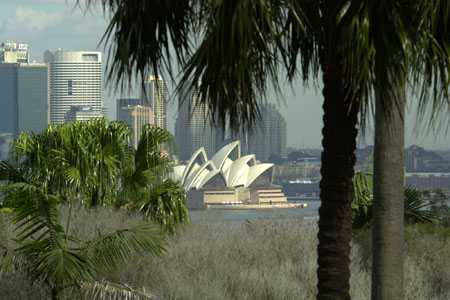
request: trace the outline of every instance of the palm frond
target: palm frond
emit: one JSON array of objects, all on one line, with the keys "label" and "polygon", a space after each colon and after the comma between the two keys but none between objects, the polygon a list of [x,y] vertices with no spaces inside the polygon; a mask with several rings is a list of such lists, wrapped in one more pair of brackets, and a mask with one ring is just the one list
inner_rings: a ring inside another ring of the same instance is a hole
[{"label": "palm frond", "polygon": [[372,216],[373,199],[372,188],[372,178],[371,174],[366,174],[361,172],[357,172],[354,176],[353,181],[353,191],[352,210],[353,226],[356,228],[360,228],[370,224]]},{"label": "palm frond", "polygon": [[85,282],[82,283],[81,287],[84,291],[84,295],[85,299],[96,300],[111,300],[115,299],[132,300],[153,300],[157,298],[151,294],[143,289],[141,290],[135,289],[127,285],[120,284],[102,280],[103,281]]},{"label": "palm frond", "polygon": [[406,222],[413,223],[435,223],[439,221],[439,219],[435,212],[431,210],[433,203],[425,201],[421,192],[415,188],[407,187],[405,190],[405,218]]},{"label": "palm frond", "polygon": [[[172,77],[172,57],[175,56],[179,64],[183,63],[191,48],[189,37],[195,23],[195,9],[192,1],[186,0],[148,1],[133,0],[129,1],[117,0],[77,0],[78,3],[90,6],[101,3],[105,12],[111,16],[110,22],[102,39],[103,44],[109,47],[107,65],[109,69],[108,79],[120,84],[122,79],[126,79],[129,84],[136,75],[140,76],[143,85],[150,68],[152,73],[157,75],[162,71],[167,71]],[[173,53],[171,48],[175,49]]]},{"label": "palm frond", "polygon": [[[279,48],[283,55],[281,55],[287,71],[288,78],[292,81],[300,68],[302,78],[305,83],[309,81],[311,76],[314,79],[318,78],[319,72],[321,65],[321,53],[323,42],[323,29],[322,14],[319,2],[310,0],[294,1],[286,1],[287,13],[287,18],[284,27],[285,34],[282,37],[281,41],[283,46]],[[296,65],[300,59],[299,67]]]},{"label": "palm frond", "polygon": [[72,285],[84,280],[92,280],[94,274],[94,270],[88,259],[80,254],[77,250],[71,249],[62,243],[63,239],[54,239],[50,237],[43,239],[30,241],[23,244],[20,248],[16,249],[17,253],[26,259],[28,268],[27,275],[31,277],[34,281],[43,281],[48,282],[51,288]]},{"label": "palm frond", "polygon": [[146,253],[157,255],[161,254],[164,249],[163,244],[163,240],[160,229],[153,224],[145,224],[130,228],[118,230],[114,232],[105,234],[101,233],[93,240],[86,243],[84,250],[91,258],[92,263],[99,269],[111,270],[116,268],[121,264],[128,260],[132,254],[139,253],[139,254]]},{"label": "palm frond", "polygon": [[15,167],[6,161],[0,161],[0,180],[10,182],[26,182],[25,176],[21,171],[21,170]]},{"label": "palm frond", "polygon": [[288,15],[280,1],[258,0],[228,0],[208,2],[206,16],[203,23],[202,39],[196,51],[190,58],[184,68],[182,77],[178,86],[178,92],[185,91],[198,91],[200,100],[196,105],[206,105],[209,109],[209,118],[223,128],[228,124],[235,132],[243,125],[251,126],[259,115],[259,103],[264,102],[268,85],[271,84],[275,91],[279,93],[279,56],[284,54],[288,51],[281,51],[283,30]]},{"label": "palm frond", "polygon": [[186,194],[183,188],[176,183],[170,180],[165,180],[164,182],[149,187],[147,193],[138,201],[134,204],[138,209],[140,211],[151,220],[161,225],[166,230],[170,232],[174,231],[176,225],[187,222],[189,221],[188,212],[186,205]]},{"label": "palm frond", "polygon": [[423,122],[427,118],[427,124],[429,129],[440,129],[441,125],[450,122],[448,115],[450,108],[449,88],[450,80],[450,5],[447,1],[437,0],[425,1],[418,1],[418,15],[422,21],[419,25],[413,41],[412,77],[411,86],[415,94],[419,98],[418,113],[418,121]]}]

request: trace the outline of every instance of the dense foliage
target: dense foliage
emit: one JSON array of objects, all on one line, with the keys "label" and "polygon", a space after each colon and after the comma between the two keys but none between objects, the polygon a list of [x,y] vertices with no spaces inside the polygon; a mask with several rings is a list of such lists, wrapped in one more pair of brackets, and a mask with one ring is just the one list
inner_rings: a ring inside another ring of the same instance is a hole
[{"label": "dense foliage", "polygon": [[[163,249],[162,230],[173,231],[176,224],[186,222],[188,218],[184,190],[169,178],[171,163],[169,152],[171,137],[167,130],[145,125],[137,150],[129,146],[129,130],[126,124],[114,122],[109,123],[102,118],[86,122],[78,122],[57,126],[51,126],[41,134],[21,134],[14,143],[11,162],[0,162],[0,177],[3,181],[1,207],[10,212],[6,218],[14,225],[14,246],[3,245],[9,240],[1,240],[2,257],[0,267],[3,271],[18,270],[26,274],[32,282],[42,282],[47,286],[51,299],[65,299],[67,294],[91,295],[86,297],[96,299],[112,297],[121,298],[125,295],[137,299],[146,299],[150,297],[146,293],[103,280],[101,274],[119,267],[134,253],[147,253],[160,254]],[[88,238],[79,238],[71,220],[84,209],[94,209],[103,206],[121,208],[128,213],[139,212],[143,217],[141,223],[106,232],[103,228],[92,228],[95,233]],[[67,208],[63,217],[62,206]]]},{"label": "dense foliage", "polygon": [[[437,223],[445,219],[443,213],[446,205],[440,202],[438,207],[438,203],[429,197],[430,191],[420,191],[412,187],[406,187],[404,191],[404,202],[405,222],[410,224],[419,223]],[[354,195],[352,203],[352,209],[353,227],[358,229],[371,225],[373,214],[373,183],[372,174],[369,173],[357,172],[354,177],[353,184]]]}]

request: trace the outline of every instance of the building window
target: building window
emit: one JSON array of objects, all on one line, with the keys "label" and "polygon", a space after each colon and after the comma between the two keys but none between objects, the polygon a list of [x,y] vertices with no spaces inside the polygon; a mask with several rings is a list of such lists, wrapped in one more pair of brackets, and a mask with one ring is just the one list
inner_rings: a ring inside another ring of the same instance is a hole
[{"label": "building window", "polygon": [[72,80],[68,80],[68,94],[69,96],[73,95],[73,82]]},{"label": "building window", "polygon": [[82,54],[82,57],[83,61],[90,62],[97,62],[98,60],[98,55],[96,54]]}]

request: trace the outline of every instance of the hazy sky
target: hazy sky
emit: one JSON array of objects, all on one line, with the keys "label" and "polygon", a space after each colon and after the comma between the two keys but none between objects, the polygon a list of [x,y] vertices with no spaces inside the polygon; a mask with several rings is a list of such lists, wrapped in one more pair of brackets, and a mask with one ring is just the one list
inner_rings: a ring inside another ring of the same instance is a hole
[{"label": "hazy sky", "polygon": [[[75,0],[1,0],[0,5],[0,41],[11,40],[23,41],[31,45],[32,59],[42,61],[43,52],[48,49],[62,48],[68,50],[95,50],[108,22],[103,18],[100,10],[85,13],[79,8],[75,6]],[[320,147],[322,120],[322,99],[320,90],[313,88],[304,88],[300,82],[295,82],[292,88],[287,85],[284,89],[283,99],[276,99],[275,94],[270,97],[274,102],[278,101],[280,110],[287,120],[288,128],[288,146],[301,147]],[[407,118],[407,130],[406,141],[407,145],[416,144],[435,149],[450,149],[450,136],[444,134],[444,129],[438,134],[426,133],[418,134],[414,129],[414,114],[410,112]],[[110,117],[115,117],[115,96],[105,95],[105,102]],[[169,129],[173,130],[176,113],[173,102],[170,108]],[[372,144],[372,138],[369,130],[366,140],[368,144]]]}]

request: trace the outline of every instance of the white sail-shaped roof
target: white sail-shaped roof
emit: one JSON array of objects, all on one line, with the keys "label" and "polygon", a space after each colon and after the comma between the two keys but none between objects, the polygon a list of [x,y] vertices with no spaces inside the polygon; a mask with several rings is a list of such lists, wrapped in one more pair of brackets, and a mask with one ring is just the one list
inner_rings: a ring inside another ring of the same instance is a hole
[{"label": "white sail-shaped roof", "polygon": [[246,186],[249,170],[250,167],[249,164],[253,165],[257,162],[254,155],[247,155],[242,157],[241,157],[235,161],[234,161],[230,167],[229,176],[229,180],[228,185],[231,186]]},{"label": "white sail-shaped roof", "polygon": [[[248,187],[255,183],[260,176],[268,170],[273,167],[273,164],[266,163],[258,164],[255,155],[240,156],[240,141],[235,141],[225,146],[216,153],[211,160],[208,160],[205,150],[201,148],[194,152],[186,166],[178,166],[174,168],[174,176],[183,186],[187,191],[193,189],[200,189],[206,186],[217,188],[221,186],[224,188]],[[233,151],[236,151],[236,160],[232,159],[228,156],[232,155]]]},{"label": "white sail-shaped roof", "polygon": [[201,187],[200,183],[202,183],[205,177],[210,173],[214,171],[216,171],[216,169],[212,162],[210,161],[209,161],[204,164],[200,168],[196,173],[194,177],[191,181],[192,182],[187,183],[186,188],[188,190],[195,188],[197,189]]},{"label": "white sail-shaped roof", "polygon": [[229,159],[229,155],[235,150],[237,151],[237,158],[241,157],[240,156],[240,143],[238,140],[227,145],[222,148],[212,157],[211,161],[213,162],[217,169],[223,169],[223,167],[227,159]]},{"label": "white sail-shaped roof", "polygon": [[200,164],[203,164],[207,162],[208,160],[205,149],[202,146],[201,148],[194,152],[190,159],[189,160],[187,165],[185,169],[184,170],[181,180],[182,183],[186,182],[186,180],[190,173],[192,173],[192,168],[198,159],[199,160],[203,163]]},{"label": "white sail-shaped roof", "polygon": [[249,173],[248,175],[246,187],[248,187],[260,176],[269,169],[273,167],[273,164],[271,163],[261,163],[263,164],[258,164],[254,166],[249,169]]}]

